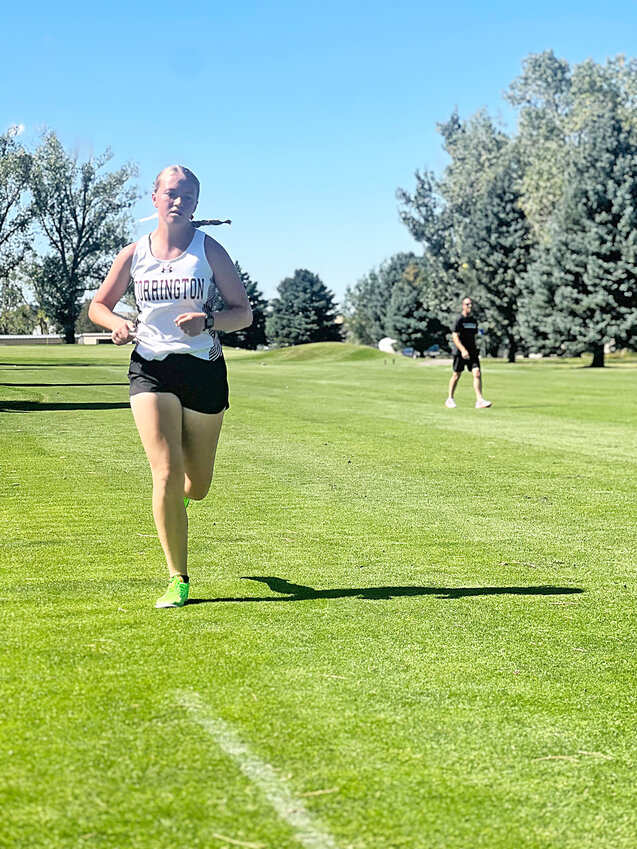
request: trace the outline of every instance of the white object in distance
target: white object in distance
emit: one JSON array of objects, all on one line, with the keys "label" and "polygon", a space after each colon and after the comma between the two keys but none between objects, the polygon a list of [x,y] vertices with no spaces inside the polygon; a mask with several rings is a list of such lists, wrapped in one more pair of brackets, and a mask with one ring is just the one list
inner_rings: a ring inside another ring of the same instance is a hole
[{"label": "white object in distance", "polygon": [[389,337],[383,337],[378,343],[378,349],[382,352],[390,354],[394,354],[397,353],[394,347],[397,343],[397,340]]}]

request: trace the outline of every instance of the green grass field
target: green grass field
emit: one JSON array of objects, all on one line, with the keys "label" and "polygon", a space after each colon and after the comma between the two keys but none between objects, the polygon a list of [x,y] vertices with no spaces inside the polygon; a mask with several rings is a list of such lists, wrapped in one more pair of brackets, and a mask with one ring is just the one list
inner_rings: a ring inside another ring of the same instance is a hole
[{"label": "green grass field", "polygon": [[478,849],[634,849],[637,839],[635,802],[636,720],[636,554],[637,361],[613,361],[606,370],[585,369],[580,362],[484,363],[485,393],[494,408],[476,412],[468,375],[461,379],[455,412],[444,409],[449,366],[388,357],[367,349],[325,345],[258,354],[227,352],[232,394],[209,498],[190,507],[192,603],[181,610],[155,611],[153,604],[165,586],[165,568],[152,521],[149,473],[127,404],[126,364],[130,348],[0,348],[2,721],[0,846],[15,849],[234,849]]}]

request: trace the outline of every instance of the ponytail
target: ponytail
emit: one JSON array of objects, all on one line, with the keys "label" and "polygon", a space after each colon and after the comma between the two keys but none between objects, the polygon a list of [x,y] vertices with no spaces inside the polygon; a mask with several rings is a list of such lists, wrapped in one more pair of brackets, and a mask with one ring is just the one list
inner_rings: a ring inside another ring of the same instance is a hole
[{"label": "ponytail", "polygon": [[207,226],[227,224],[230,225],[232,220],[203,219],[201,220],[195,220],[191,221],[191,225],[195,228],[203,227]]}]

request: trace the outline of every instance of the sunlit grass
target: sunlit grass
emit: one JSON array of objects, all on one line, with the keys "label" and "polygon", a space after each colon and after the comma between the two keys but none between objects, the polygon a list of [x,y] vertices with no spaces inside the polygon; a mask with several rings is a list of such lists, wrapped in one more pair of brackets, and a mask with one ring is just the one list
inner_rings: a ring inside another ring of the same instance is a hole
[{"label": "sunlit grass", "polygon": [[633,849],[637,823],[634,811],[635,566],[635,462],[637,443],[637,363],[622,358],[620,368],[590,370],[583,361],[484,362],[485,394],[495,405],[476,412],[468,375],[462,377],[454,412],[443,408],[450,367],[341,345],[251,354],[228,352],[231,394],[211,495],[190,509],[192,604],[180,611],[156,611],[152,605],[164,588],[165,570],[150,510],[150,474],[127,406],[126,350],[105,347],[0,348],[0,454],[2,469],[2,685],[3,707],[0,845],[25,849],[210,847],[253,844],[280,849],[300,847],[298,836],[179,703],[179,692],[193,692],[280,776],[333,837],[338,849],[505,849],[535,847]]}]

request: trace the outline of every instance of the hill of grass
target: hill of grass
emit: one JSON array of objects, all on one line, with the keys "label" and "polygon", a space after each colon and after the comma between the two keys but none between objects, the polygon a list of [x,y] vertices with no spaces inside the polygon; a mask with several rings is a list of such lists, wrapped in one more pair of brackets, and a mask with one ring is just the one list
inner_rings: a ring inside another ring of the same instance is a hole
[{"label": "hill of grass", "polygon": [[287,347],[258,352],[250,352],[251,355],[266,362],[274,362],[279,361],[286,362],[331,361],[357,362],[381,359],[388,356],[377,349],[365,346],[361,346],[349,343],[329,342],[321,342]]}]

